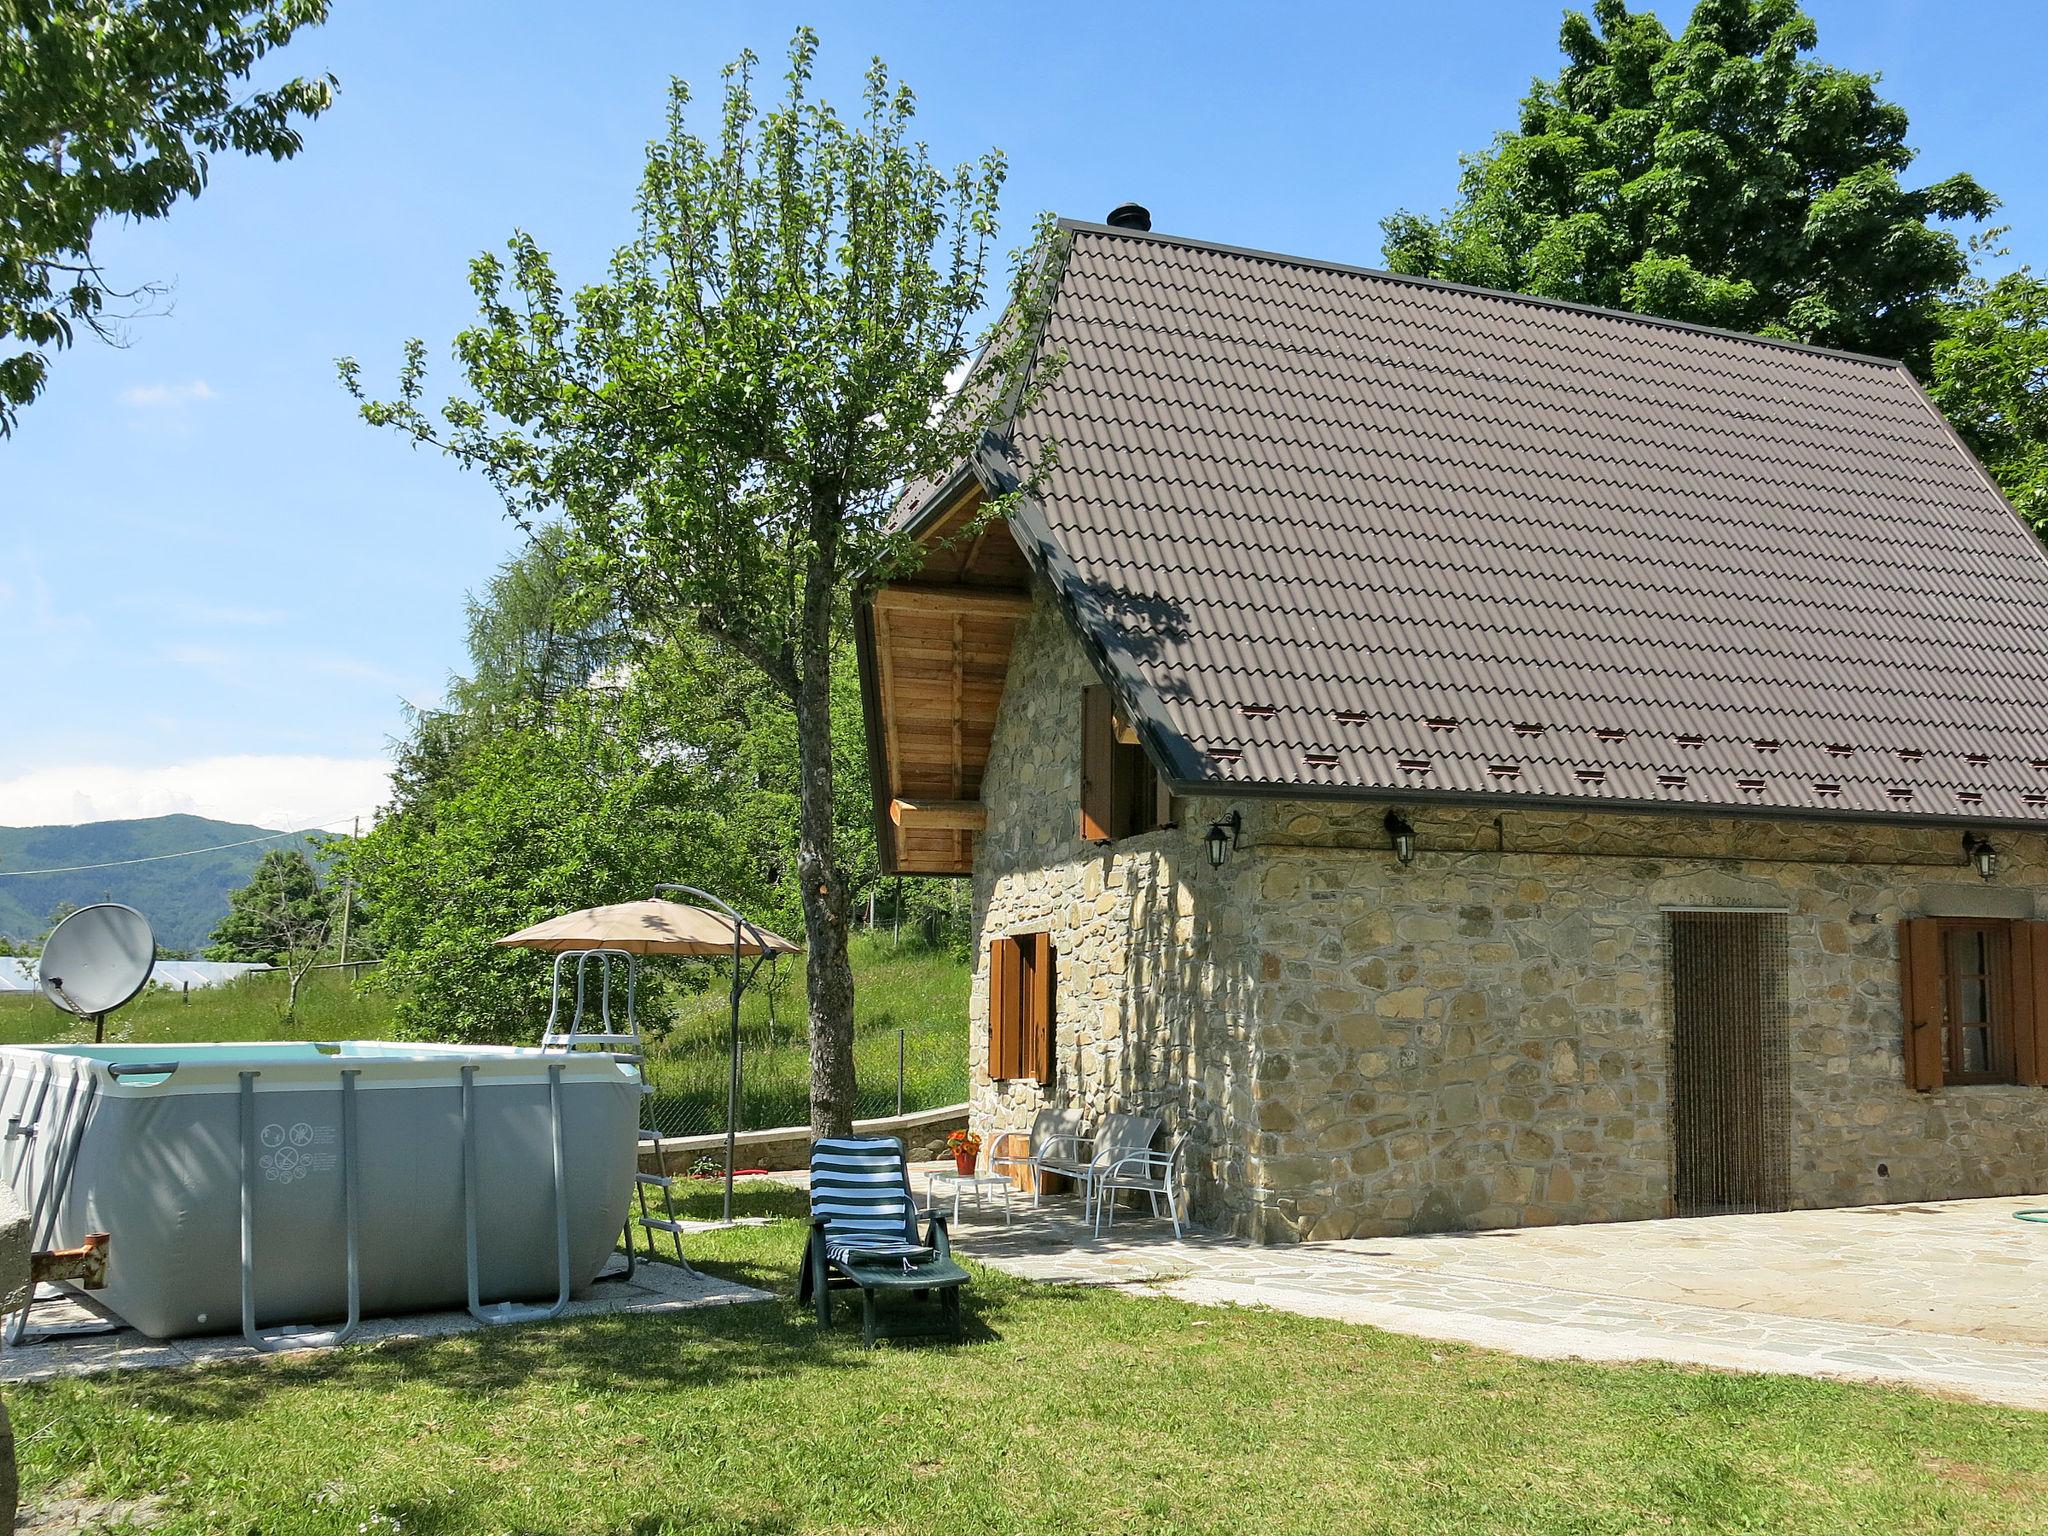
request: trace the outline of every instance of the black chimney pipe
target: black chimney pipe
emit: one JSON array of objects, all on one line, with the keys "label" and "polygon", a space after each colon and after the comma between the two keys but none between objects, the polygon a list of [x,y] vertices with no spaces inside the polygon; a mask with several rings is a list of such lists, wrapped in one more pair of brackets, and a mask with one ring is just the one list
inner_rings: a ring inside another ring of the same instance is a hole
[{"label": "black chimney pipe", "polygon": [[1152,228],[1150,211],[1143,205],[1133,202],[1126,202],[1111,210],[1107,216],[1106,223],[1113,227],[1148,233]]}]

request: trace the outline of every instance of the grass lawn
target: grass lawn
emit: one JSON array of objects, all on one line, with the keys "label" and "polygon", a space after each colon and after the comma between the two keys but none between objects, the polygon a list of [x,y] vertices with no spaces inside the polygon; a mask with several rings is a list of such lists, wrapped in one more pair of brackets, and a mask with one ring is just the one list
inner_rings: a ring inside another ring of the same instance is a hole
[{"label": "grass lawn", "polygon": [[[1042,1287],[979,1271],[968,1302],[971,1341],[859,1348],[857,1326],[824,1336],[787,1301],[675,1317],[593,1320],[316,1357],[10,1390],[26,1485],[107,1497],[165,1496],[153,1530],[180,1532],[614,1533],[1093,1532],[1571,1533],[1678,1532],[2040,1532],[2048,1515],[2048,1416],[1936,1400],[1904,1391],[1681,1370],[1530,1361],[1277,1313],[1214,1310],[1096,1290]],[[802,1229],[793,1221],[694,1239],[704,1266],[788,1293]],[[746,1210],[794,1215],[797,1195],[746,1185]]]},{"label": "grass lawn", "polygon": [[[133,1003],[110,1016],[107,1039],[114,1042],[181,1043],[228,1040],[389,1039],[393,1029],[391,1000],[373,991],[356,989],[337,972],[311,975],[302,988],[297,1022],[288,1025],[281,1015],[287,988],[281,975],[250,976],[230,984],[183,993],[152,987]],[[90,1041],[92,1027],[36,994],[0,994],[0,1044]]]},{"label": "grass lawn", "polygon": [[[944,951],[909,945],[897,948],[881,934],[857,934],[850,945],[855,974],[855,1053],[860,1117],[894,1113],[899,1029],[903,1031],[904,1108],[911,1111],[963,1102],[967,1089],[967,1019],[970,973],[966,964]],[[808,1122],[809,1070],[802,961],[779,963],[783,983],[772,1023],[769,1014],[765,968],[743,1000],[741,1018],[743,1126],[755,1129]],[[674,1029],[649,1051],[648,1072],[657,1089],[655,1116],[662,1129],[679,1134],[719,1131],[725,1124],[730,994],[717,988],[689,998]]]}]

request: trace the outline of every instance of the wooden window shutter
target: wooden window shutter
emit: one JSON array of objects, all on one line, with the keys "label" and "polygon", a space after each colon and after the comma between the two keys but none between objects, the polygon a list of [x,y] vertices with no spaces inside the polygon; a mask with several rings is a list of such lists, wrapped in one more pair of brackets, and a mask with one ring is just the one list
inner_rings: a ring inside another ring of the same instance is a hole
[{"label": "wooden window shutter", "polygon": [[1156,775],[1153,813],[1151,825],[1155,828],[1162,828],[1176,825],[1178,819],[1175,811],[1173,794],[1164,775]]},{"label": "wooden window shutter", "polygon": [[1041,1073],[1037,1006],[1038,1002],[1036,980],[1039,959],[1038,948],[1042,934],[1021,935],[1015,940],[1019,956],[1019,1018],[1018,1077],[1037,1080]]},{"label": "wooden window shutter", "polygon": [[2048,922],[2018,921],[2011,924],[2011,997],[2015,1082],[2036,1086],[2048,1085]]},{"label": "wooden window shutter", "polygon": [[1079,837],[1088,842],[1112,841],[1115,803],[1115,739],[1114,706],[1108,686],[1097,684],[1084,688],[1082,696],[1082,750]]},{"label": "wooden window shutter", "polygon": [[1025,941],[1031,948],[1027,972],[1027,994],[1023,1011],[1025,1040],[1022,1075],[1049,1087],[1054,1078],[1056,973],[1055,955],[1048,933],[1029,935]]},{"label": "wooden window shutter", "polygon": [[1022,1075],[1022,966],[1018,942],[1010,937],[991,940],[989,952],[988,1017],[989,1021],[988,1072],[992,1080],[1012,1079]]},{"label": "wooden window shutter", "polygon": [[1944,996],[1940,929],[1937,920],[1926,918],[1904,919],[1899,926],[1902,1010],[1904,1019],[1906,1079],[1909,1086],[1918,1091],[1928,1091],[1941,1087],[1944,1073]]}]

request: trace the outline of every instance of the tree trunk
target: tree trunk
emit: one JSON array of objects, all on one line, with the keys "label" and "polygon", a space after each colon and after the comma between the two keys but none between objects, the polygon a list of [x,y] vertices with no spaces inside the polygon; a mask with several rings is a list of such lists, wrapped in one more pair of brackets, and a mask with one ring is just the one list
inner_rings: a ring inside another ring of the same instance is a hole
[{"label": "tree trunk", "polygon": [[822,623],[807,639],[795,698],[800,778],[797,861],[806,933],[806,980],[811,1071],[811,1130],[814,1138],[851,1133],[856,1093],[853,1046],[853,980],[848,952],[849,897],[836,852],[829,632]]}]

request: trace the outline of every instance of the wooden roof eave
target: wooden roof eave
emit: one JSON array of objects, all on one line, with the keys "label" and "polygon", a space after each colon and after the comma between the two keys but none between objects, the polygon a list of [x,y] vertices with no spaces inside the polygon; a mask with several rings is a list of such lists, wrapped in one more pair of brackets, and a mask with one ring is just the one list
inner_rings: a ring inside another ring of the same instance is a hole
[{"label": "wooden roof eave", "polygon": [[896,829],[888,813],[891,795],[890,772],[870,593],[854,607],[853,618],[857,671],[862,703],[879,873],[890,876],[902,873],[896,851]]},{"label": "wooden roof eave", "polygon": [[[942,873],[963,876],[970,872],[966,867],[942,872],[904,869],[900,846],[901,829],[890,811],[895,795],[888,696],[884,680],[886,667],[875,609],[876,597],[895,588],[893,583],[866,592],[854,608],[854,637],[870,773],[870,786],[879,868],[881,874]],[[920,539],[943,527],[969,497],[978,499],[991,495],[995,484],[977,455],[959,465],[920,506],[903,521],[903,532]],[[968,551],[969,560],[981,548],[986,528]],[[915,582],[907,585],[927,594],[941,589]],[[979,606],[978,600],[960,592],[967,607]],[[997,588],[984,595],[993,599]],[[967,575],[964,562],[959,577]]]}]

